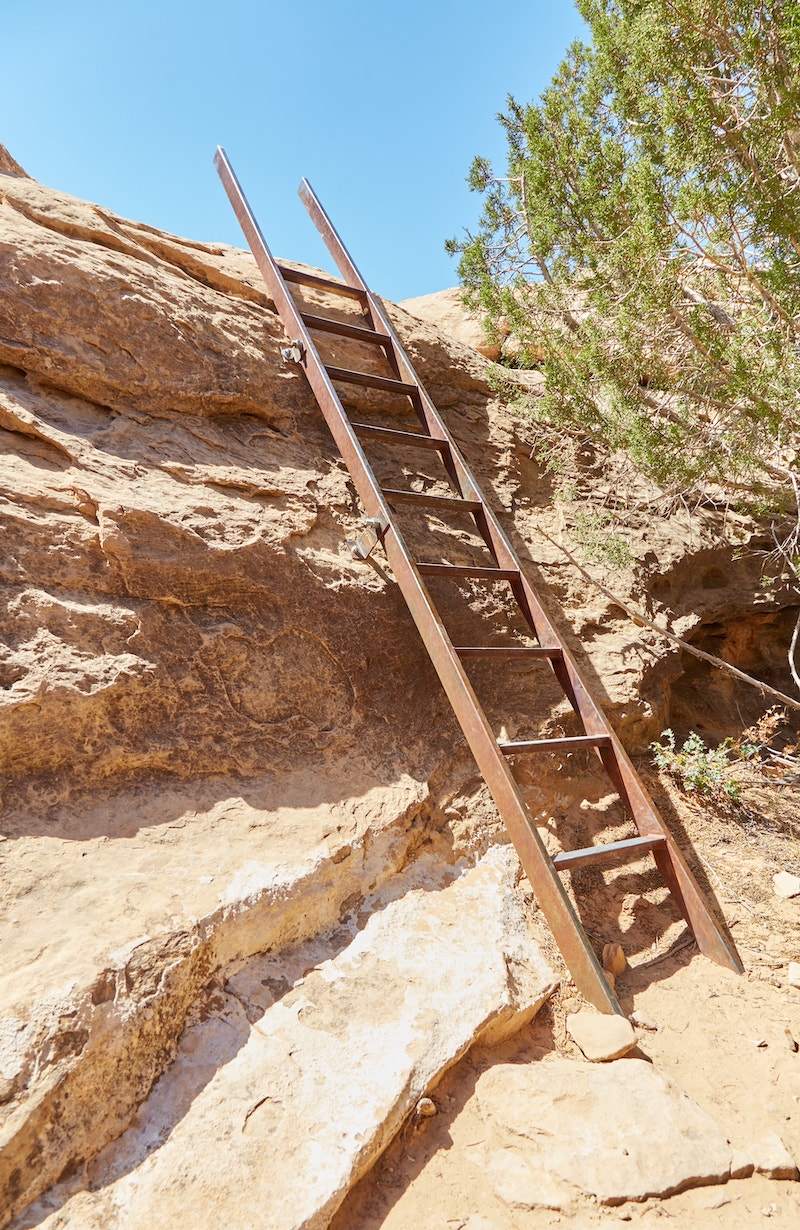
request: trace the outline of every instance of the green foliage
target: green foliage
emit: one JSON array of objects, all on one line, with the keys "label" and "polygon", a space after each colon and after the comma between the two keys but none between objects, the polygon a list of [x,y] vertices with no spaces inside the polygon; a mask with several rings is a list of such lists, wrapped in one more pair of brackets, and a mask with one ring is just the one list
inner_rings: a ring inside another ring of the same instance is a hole
[{"label": "green foliage", "polygon": [[[674,732],[667,728],[660,737],[665,743],[652,742],[650,746],[657,766],[667,771],[687,791],[709,797],[718,796],[736,802],[740,799],[740,787],[729,775],[729,754],[730,740],[726,740],[715,749],[709,749],[697,733],[691,732],[681,748],[677,750]],[[750,753],[750,744],[738,753],[745,757],[756,752],[756,747]]]},{"label": "green foliage", "polygon": [[524,106],[511,97],[500,119],[507,138],[508,173],[499,177],[485,158],[474,161],[468,182],[484,198],[480,228],[447,246],[460,255],[459,271],[469,305],[485,312],[491,330],[510,329],[522,364],[542,361],[546,389],[534,412],[543,421],[600,438],[610,449],[626,449],[639,469],[665,488],[686,492],[710,481],[748,491],[790,480],[784,456],[796,426],[800,387],[800,5],[790,0],[577,0],[592,35],[591,46],[575,42],[538,102]]},{"label": "green foliage", "polygon": [[588,560],[615,571],[623,570],[631,565],[633,558],[629,545],[613,531],[611,514],[605,512],[578,512],[576,519],[576,523],[571,533],[575,540],[583,549]]}]

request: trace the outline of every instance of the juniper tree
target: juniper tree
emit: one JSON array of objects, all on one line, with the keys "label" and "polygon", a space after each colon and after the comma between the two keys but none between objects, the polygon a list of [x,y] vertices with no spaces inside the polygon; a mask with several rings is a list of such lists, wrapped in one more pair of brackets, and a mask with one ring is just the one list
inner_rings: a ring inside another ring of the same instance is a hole
[{"label": "juniper tree", "polygon": [[575,42],[538,102],[523,105],[511,97],[500,119],[509,144],[507,174],[499,176],[485,159],[474,160],[469,184],[484,197],[479,229],[447,245],[460,254],[459,270],[469,303],[485,311],[490,329],[510,330],[522,365],[544,358],[545,390],[536,412],[540,417],[597,435],[613,449],[625,449],[644,473],[682,491],[713,480],[727,487],[794,486],[793,456],[800,388],[800,10],[795,0],[577,0],[592,36],[590,44]]}]

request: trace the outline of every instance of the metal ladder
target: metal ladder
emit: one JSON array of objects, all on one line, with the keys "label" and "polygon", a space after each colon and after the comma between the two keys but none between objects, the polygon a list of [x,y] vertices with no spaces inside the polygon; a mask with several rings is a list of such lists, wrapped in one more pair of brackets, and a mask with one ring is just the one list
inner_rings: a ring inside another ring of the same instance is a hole
[{"label": "metal ladder", "polygon": [[[737,972],[743,970],[738,954],[705,900],[679,848],[662,821],[614,730],[593,698],[563,640],[545,612],[510,543],[413,368],[377,297],[369,290],[306,179],[298,191],[342,275],[343,283],[280,265],[274,260],[224,151],[219,148],[214,162],[291,344],[283,350],[284,358],[301,364],[367,513],[366,527],[354,550],[364,560],[380,541],[402,593],[577,988],[599,1011],[622,1012],[558,873],[593,864],[623,864],[651,853],[701,952]],[[509,765],[509,756],[594,748],[638,833],[634,838],[549,856]],[[585,731],[581,736],[506,742],[496,740],[463,665],[473,658],[541,660],[551,668]],[[424,577],[471,578],[507,582],[537,645],[500,647],[454,646],[425,584]],[[405,503],[433,512],[457,510],[470,516],[490,555],[487,567],[414,561],[393,510]],[[434,450],[440,456],[455,495],[449,497],[380,487],[363,447],[371,441],[404,449]],[[407,432],[350,420],[337,391],[338,384],[362,386],[409,399],[423,430]],[[322,331],[372,346],[389,362],[392,378],[324,365],[312,336]],[[286,283],[292,283],[346,297],[360,307],[364,323],[355,325],[301,311]]]}]

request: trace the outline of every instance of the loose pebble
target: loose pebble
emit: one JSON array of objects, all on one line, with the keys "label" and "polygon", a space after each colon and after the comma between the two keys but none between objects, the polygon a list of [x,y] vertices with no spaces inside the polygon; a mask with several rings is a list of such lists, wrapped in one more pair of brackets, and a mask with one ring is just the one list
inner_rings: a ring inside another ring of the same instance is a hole
[{"label": "loose pebble", "polygon": [[415,1115],[419,1118],[426,1118],[435,1116],[437,1113],[437,1108],[435,1103],[430,1097],[422,1097],[417,1103],[415,1109]]},{"label": "loose pebble", "polygon": [[653,1032],[657,1032],[659,1028],[658,1024],[651,1018],[642,1012],[635,1011],[630,1014],[629,1019],[635,1027],[647,1030]]},{"label": "loose pebble", "polygon": [[794,1037],[789,1027],[785,1027],[784,1032],[784,1036],[788,1047],[791,1052],[796,1053],[798,1050],[798,1042]]},{"label": "loose pebble", "polygon": [[792,874],[786,871],[783,871],[773,876],[774,893],[782,899],[789,899],[800,896],[800,877]]},{"label": "loose pebble", "polygon": [[800,963],[796,962],[790,962],[787,970],[786,980],[790,986],[800,989]]}]

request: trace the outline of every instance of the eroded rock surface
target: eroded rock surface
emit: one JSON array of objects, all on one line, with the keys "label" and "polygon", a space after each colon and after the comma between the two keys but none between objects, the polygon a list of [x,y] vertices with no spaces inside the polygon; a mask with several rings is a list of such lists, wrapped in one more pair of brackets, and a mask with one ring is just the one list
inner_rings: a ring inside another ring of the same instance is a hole
[{"label": "eroded rock surface", "polygon": [[363,903],[368,917],[362,930],[345,926],[327,943],[315,942],[302,947],[291,960],[259,957],[227,970],[224,982],[202,1001],[182,1039],[176,1061],[138,1112],[138,1123],[91,1166],[89,1192],[56,1191],[19,1224],[153,1230],[180,1226],[323,1230],[347,1190],[381,1150],[422,1096],[477,1037],[500,1036],[528,1021],[556,986],[553,974],[538,955],[515,890],[516,862],[511,849],[495,847],[473,868],[445,885],[441,860],[428,857],[394,885],[395,900],[382,895]]},{"label": "eroded rock surface", "polygon": [[[485,848],[497,827],[397,589],[380,566],[355,563],[346,544],[360,522],[357,502],[303,377],[280,362],[281,331],[251,258],[238,250],[180,240],[39,185],[6,160],[0,184],[0,511],[7,548],[0,574],[0,747],[4,760],[0,998],[0,1190],[8,1213],[119,1133],[171,1058],[196,995],[228,961],[332,932],[368,895],[426,849],[438,848],[444,864]],[[456,407],[468,434],[488,443],[487,387],[480,359],[398,314],[440,405]],[[334,349],[329,360],[358,367],[365,357]],[[485,610],[501,627],[507,611],[494,599]],[[503,426],[493,447],[507,451],[513,435]],[[337,313],[337,300],[328,295],[320,310]]]},{"label": "eroded rock surface", "polygon": [[[361,523],[358,502],[301,372],[280,362],[281,330],[250,255],[227,246],[186,241],[39,185],[0,149],[0,519],[6,548],[0,570],[0,749],[4,766],[0,853],[0,1201],[6,1217],[120,1135],[176,1053],[187,1019],[224,969],[268,951],[272,959],[365,918],[365,902],[430,854],[451,876],[480,859],[503,834],[413,626],[382,559],[358,564],[346,545]],[[389,305],[412,359],[560,622],[601,699],[634,751],[660,732],[687,670],[680,655],[644,637],[614,603],[588,591],[555,545],[567,515],[524,427],[489,390],[486,363],[476,352]],[[666,613],[682,636],[706,634],[734,657],[778,671],[779,654],[767,635],[795,619],[779,589],[759,589],[758,565],[736,556],[753,523],[707,509],[667,524],[644,509],[630,518],[634,566],[616,582]],[[605,780],[587,760],[563,770],[551,758],[519,774],[536,821],[553,850],[623,833],[625,820]],[[565,697],[549,673],[525,667],[499,679],[478,663],[474,679],[495,728],[512,738],[573,731]],[[502,643],[514,628],[513,606],[499,589],[466,585],[463,596],[436,590],[448,625],[461,644]],[[475,560],[475,539],[459,522],[436,523],[409,510],[402,523],[419,559]],[[412,479],[411,461],[375,451],[380,481],[441,491],[438,470]],[[352,407],[359,417],[403,427],[406,410],[363,390]],[[356,343],[333,341],[325,353],[328,362],[364,370],[371,360]],[[576,498],[605,500],[614,483],[599,464]],[[336,316],[342,301],[313,291],[306,309]],[[714,721],[730,695],[708,690]],[[648,946],[654,935],[645,927],[631,939]]]},{"label": "eroded rock surface", "polygon": [[606,1205],[673,1193],[691,1186],[726,1181],[730,1175],[732,1152],[723,1130],[671,1080],[642,1059],[623,1059],[608,1065],[584,1064],[554,1056],[524,1067],[497,1065],[479,1078],[476,1091],[480,1111],[489,1131],[482,1152],[497,1193],[510,1207],[567,1207],[578,1194],[593,1195]]}]

